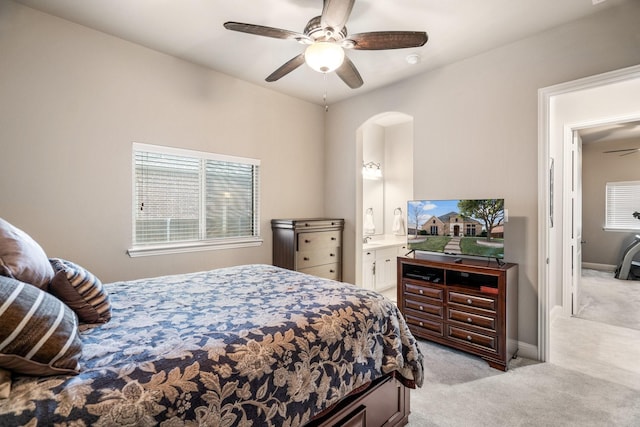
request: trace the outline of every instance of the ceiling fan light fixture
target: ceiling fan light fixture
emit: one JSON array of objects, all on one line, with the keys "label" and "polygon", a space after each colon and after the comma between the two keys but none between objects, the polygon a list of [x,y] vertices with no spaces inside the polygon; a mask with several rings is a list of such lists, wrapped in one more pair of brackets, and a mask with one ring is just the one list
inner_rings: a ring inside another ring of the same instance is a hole
[{"label": "ceiling fan light fixture", "polygon": [[314,70],[321,73],[328,73],[333,71],[342,65],[345,55],[344,50],[337,44],[330,42],[315,42],[307,47],[304,55],[306,63]]}]

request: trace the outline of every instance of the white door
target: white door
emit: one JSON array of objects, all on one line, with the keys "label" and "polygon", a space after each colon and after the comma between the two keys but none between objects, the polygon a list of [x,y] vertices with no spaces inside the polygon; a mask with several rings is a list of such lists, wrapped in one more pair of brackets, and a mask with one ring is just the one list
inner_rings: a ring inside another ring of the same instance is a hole
[{"label": "white door", "polygon": [[581,278],[582,260],[582,156],[582,141],[577,131],[573,131],[572,166],[572,183],[571,187],[572,213],[572,228],[571,232],[572,258],[572,279],[571,283],[572,297],[572,306],[571,315],[577,315],[579,310],[579,287]]}]

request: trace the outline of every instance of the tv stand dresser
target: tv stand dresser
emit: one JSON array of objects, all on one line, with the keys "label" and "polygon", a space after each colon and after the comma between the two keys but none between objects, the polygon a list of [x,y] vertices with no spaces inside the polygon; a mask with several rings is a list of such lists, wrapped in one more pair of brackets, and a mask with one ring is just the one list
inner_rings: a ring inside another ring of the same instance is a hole
[{"label": "tv stand dresser", "polygon": [[417,337],[432,341],[482,357],[491,367],[506,371],[509,360],[516,356],[518,343],[517,309],[518,305],[518,265],[510,263],[499,264],[494,261],[470,259],[455,260],[451,257],[416,253],[416,258],[397,257],[398,305],[406,320],[412,333]]}]

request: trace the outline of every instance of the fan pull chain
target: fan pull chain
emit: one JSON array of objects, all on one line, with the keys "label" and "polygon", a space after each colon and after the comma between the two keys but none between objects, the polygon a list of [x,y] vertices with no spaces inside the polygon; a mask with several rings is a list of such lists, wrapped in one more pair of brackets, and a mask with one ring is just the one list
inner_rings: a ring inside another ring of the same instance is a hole
[{"label": "fan pull chain", "polygon": [[323,73],[324,77],[324,88],[325,86],[323,97],[324,106],[325,112],[328,112],[329,108],[328,104],[327,103],[327,73]]}]

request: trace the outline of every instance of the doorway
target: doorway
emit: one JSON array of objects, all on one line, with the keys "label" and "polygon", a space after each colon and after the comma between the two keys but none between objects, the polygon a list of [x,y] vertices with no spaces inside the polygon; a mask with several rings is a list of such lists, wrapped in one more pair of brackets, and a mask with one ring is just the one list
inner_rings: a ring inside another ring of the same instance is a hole
[{"label": "doorway", "polygon": [[[355,230],[356,234],[355,249],[355,284],[362,287],[370,277],[364,272],[363,248],[365,237],[383,241],[397,240],[399,244],[407,242],[403,233],[394,233],[395,217],[397,213],[403,217],[403,223],[406,224],[406,213],[404,209],[408,200],[413,198],[413,117],[402,112],[384,112],[371,117],[360,126],[356,133],[356,174],[355,178],[356,194],[355,200],[356,210]],[[374,165],[381,173],[374,182],[367,180],[361,172],[366,165]],[[373,222],[372,232],[365,232],[365,223]]]},{"label": "doorway", "polygon": [[539,286],[538,359],[548,362],[550,351],[550,327],[553,316],[572,313],[573,292],[577,282],[571,274],[580,274],[573,262],[579,254],[575,241],[575,212],[573,207],[576,202],[572,197],[575,193],[574,181],[575,163],[574,130],[610,123],[629,122],[640,118],[640,107],[637,102],[640,95],[640,65],[539,90],[539,256],[538,264]]}]

